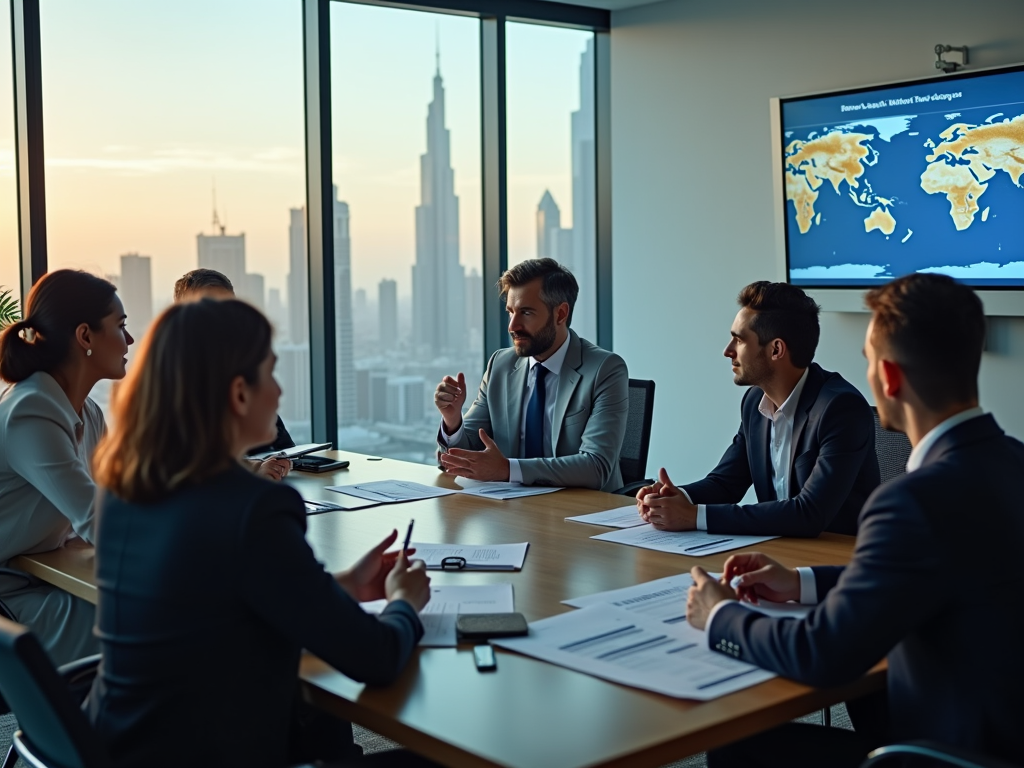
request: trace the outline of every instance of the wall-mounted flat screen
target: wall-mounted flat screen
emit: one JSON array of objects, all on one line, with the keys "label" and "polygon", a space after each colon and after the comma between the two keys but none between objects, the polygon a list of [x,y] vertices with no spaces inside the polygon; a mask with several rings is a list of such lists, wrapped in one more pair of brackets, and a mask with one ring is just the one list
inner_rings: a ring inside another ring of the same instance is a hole
[{"label": "wall-mounted flat screen", "polygon": [[1024,288],[1024,65],[827,94],[778,100],[776,117],[782,175],[786,266],[791,283],[809,287],[870,287],[912,272],[939,272],[980,288]]}]

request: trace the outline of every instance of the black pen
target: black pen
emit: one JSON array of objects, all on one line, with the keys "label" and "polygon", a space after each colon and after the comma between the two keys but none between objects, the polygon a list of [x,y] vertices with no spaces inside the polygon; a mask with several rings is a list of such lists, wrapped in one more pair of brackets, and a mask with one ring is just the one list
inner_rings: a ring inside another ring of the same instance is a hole
[{"label": "black pen", "polygon": [[410,546],[414,520],[411,519],[407,529],[407,531],[402,550],[403,553],[408,550]]},{"label": "black pen", "polygon": [[714,541],[683,549],[684,552],[688,552],[697,550],[713,546],[719,544],[723,543],[727,543],[733,541],[732,539],[722,539]]}]

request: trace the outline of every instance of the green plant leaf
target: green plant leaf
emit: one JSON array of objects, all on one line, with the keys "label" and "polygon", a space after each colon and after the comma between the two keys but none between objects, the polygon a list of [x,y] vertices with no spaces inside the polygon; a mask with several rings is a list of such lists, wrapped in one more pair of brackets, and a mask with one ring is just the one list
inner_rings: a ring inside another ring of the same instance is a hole
[{"label": "green plant leaf", "polygon": [[14,298],[12,290],[4,288],[0,285],[0,328],[19,321],[21,318],[20,303]]}]

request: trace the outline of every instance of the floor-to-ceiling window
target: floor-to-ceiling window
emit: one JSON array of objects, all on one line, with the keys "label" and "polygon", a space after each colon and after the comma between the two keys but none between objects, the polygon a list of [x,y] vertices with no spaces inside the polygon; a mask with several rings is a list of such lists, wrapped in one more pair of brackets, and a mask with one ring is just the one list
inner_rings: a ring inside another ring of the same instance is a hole
[{"label": "floor-to-ceiling window", "polygon": [[20,262],[18,246],[17,209],[15,163],[15,138],[10,13],[0,11],[0,304],[6,301],[12,309],[16,310],[21,294]]},{"label": "floor-to-ceiling window", "polygon": [[331,5],[331,74],[334,205],[334,255],[339,447],[418,462],[433,462],[439,418],[431,400],[440,377],[464,373],[474,393],[484,366],[481,196],[480,22],[475,18],[339,2]]}]

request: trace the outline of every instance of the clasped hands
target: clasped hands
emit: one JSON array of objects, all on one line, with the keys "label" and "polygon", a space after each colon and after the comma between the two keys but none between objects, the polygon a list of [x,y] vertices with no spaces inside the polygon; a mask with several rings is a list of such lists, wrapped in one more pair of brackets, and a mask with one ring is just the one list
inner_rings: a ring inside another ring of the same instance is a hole
[{"label": "clasped hands", "polygon": [[688,590],[687,605],[687,621],[696,628],[704,631],[711,612],[717,604],[725,600],[743,600],[756,604],[762,599],[777,602],[797,601],[800,597],[800,579],[797,570],[787,568],[764,554],[755,552],[730,556],[726,562],[722,577],[716,581],[703,568],[696,566],[690,570],[695,584]]},{"label": "clasped hands", "polygon": [[674,531],[683,531],[696,530],[697,514],[697,506],[691,503],[685,493],[672,483],[665,469],[660,468],[658,481],[652,485],[641,488],[636,495],[638,512],[641,518],[659,530]]}]

